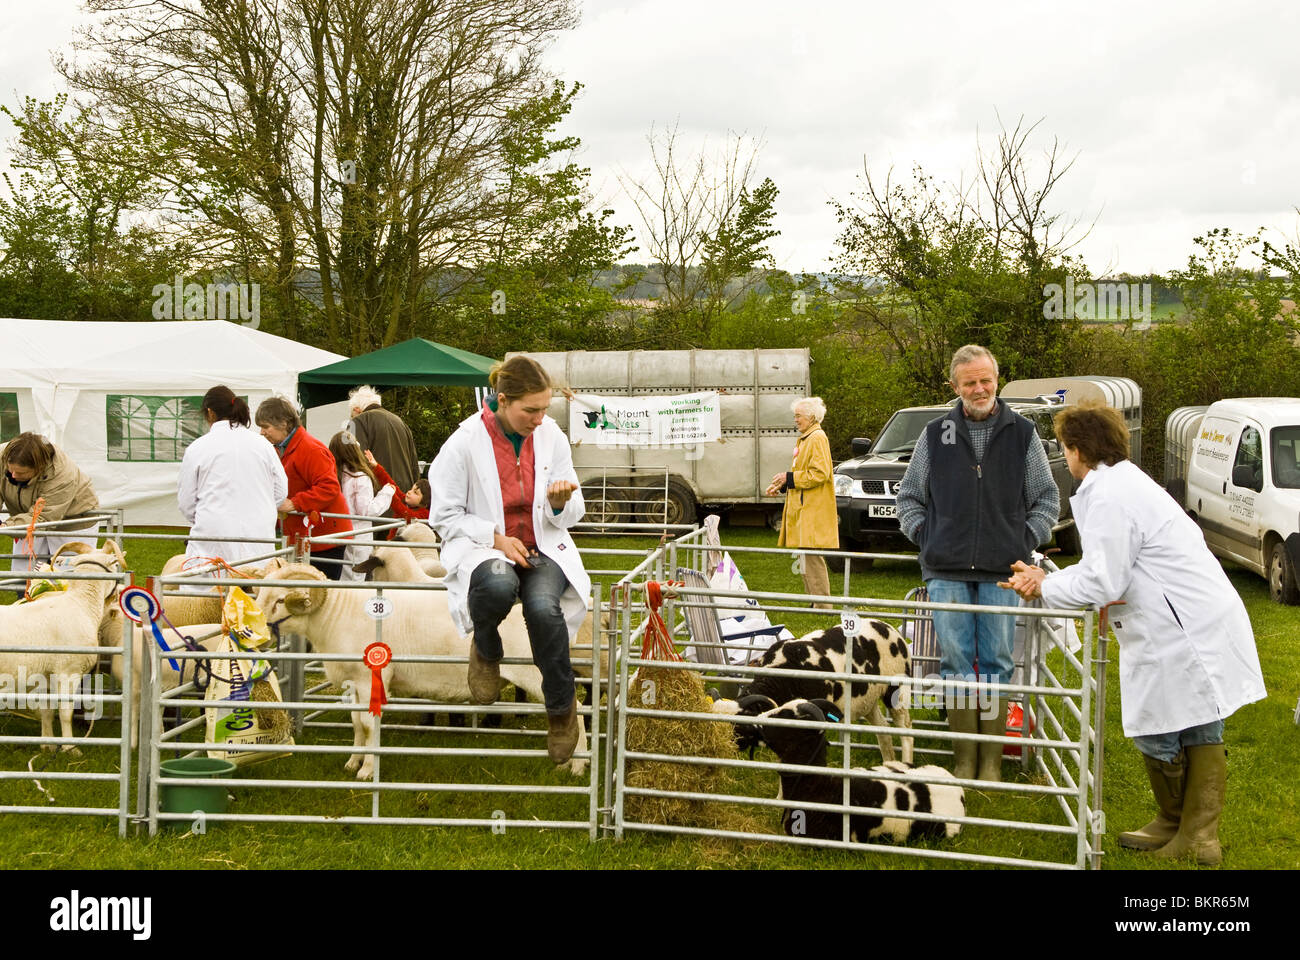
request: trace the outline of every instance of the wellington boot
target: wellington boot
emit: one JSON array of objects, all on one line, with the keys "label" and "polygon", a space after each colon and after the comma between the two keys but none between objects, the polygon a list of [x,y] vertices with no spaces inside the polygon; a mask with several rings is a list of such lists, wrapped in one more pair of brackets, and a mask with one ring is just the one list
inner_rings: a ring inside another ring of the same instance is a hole
[{"label": "wellington boot", "polygon": [[1157,817],[1139,830],[1120,833],[1117,841],[1121,847],[1145,851],[1157,850],[1173,839],[1178,832],[1183,806],[1183,799],[1187,765],[1185,753],[1180,753],[1174,762],[1166,762],[1143,755],[1146,770],[1158,807]]},{"label": "wellington boot", "polygon": [[1154,856],[1161,859],[1194,858],[1200,865],[1219,865],[1222,858],[1218,835],[1218,826],[1225,798],[1226,776],[1226,751],[1222,744],[1186,747],[1187,769],[1181,817],[1177,834],[1166,844],[1154,852]]},{"label": "wellington boot", "polygon": [[[975,779],[977,754],[979,744],[973,741],[961,740],[953,740],[954,760],[953,776],[962,779]],[[947,712],[949,727],[955,733],[975,734],[979,732],[979,711],[975,708],[949,708]]]},{"label": "wellington boot", "polygon": [[[1000,782],[1004,743],[999,742],[982,742],[978,744],[978,779],[993,782]],[[1006,710],[1004,701],[994,697],[989,710],[979,712],[979,734],[1001,737],[1005,737]]]}]

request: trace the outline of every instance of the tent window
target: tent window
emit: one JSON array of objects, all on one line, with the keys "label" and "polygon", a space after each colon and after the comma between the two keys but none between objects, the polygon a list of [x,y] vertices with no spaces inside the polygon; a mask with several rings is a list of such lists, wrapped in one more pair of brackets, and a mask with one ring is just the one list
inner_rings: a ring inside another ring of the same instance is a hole
[{"label": "tent window", "polygon": [[8,441],[20,433],[17,394],[0,392],[0,443]]},{"label": "tent window", "polygon": [[202,398],[137,395],[108,395],[106,405],[107,448],[109,461],[154,462],[179,462],[187,446],[204,432],[204,424],[200,413]]}]

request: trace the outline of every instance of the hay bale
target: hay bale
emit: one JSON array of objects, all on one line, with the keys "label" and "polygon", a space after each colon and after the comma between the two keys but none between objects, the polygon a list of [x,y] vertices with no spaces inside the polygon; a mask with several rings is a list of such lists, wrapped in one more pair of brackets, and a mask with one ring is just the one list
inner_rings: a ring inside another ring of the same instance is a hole
[{"label": "hay bale", "polygon": [[[626,742],[629,751],[679,756],[738,758],[732,724],[702,720],[632,716],[627,721]],[[749,809],[736,804],[662,797],[628,795],[623,802],[628,818],[643,822],[751,832],[766,832]],[[712,714],[712,704],[698,672],[642,666],[631,686],[628,703],[648,709]],[[729,768],[661,761],[629,760],[624,780],[629,787],[716,794],[737,793],[735,777]]]}]

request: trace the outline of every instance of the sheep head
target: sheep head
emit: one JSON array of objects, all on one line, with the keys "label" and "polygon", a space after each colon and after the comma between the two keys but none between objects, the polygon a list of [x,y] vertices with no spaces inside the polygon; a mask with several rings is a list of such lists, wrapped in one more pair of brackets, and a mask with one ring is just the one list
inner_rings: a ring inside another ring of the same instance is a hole
[{"label": "sheep head", "polygon": [[[752,760],[754,750],[764,742],[785,762],[818,766],[825,764],[826,742],[824,732],[820,730],[805,730],[784,726],[771,726],[764,724],[737,726],[738,749],[748,749]],[[741,714],[783,720],[805,720],[822,723],[841,721],[840,710],[835,704],[823,699],[791,701],[780,706],[753,713],[747,712],[761,706],[758,700],[771,700],[756,695],[742,699]]]},{"label": "sheep head", "polygon": [[[275,627],[291,618],[308,615],[321,609],[326,601],[326,592],[322,587],[304,586],[285,586],[265,585],[259,588],[257,600],[267,618],[268,626]],[[290,564],[274,572],[273,577],[278,580],[301,580],[311,582],[323,582],[328,579],[324,574],[312,567],[302,564]]]}]

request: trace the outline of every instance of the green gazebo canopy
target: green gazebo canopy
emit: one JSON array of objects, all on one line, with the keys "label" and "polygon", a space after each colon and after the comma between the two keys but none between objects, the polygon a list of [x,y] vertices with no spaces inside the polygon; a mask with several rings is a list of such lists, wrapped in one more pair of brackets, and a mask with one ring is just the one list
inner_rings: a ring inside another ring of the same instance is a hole
[{"label": "green gazebo canopy", "polygon": [[414,338],[383,349],[300,373],[298,379],[299,398],[304,408],[342,401],[353,387],[364,384],[380,387],[437,385],[488,386],[488,370],[495,360],[421,338]]}]

